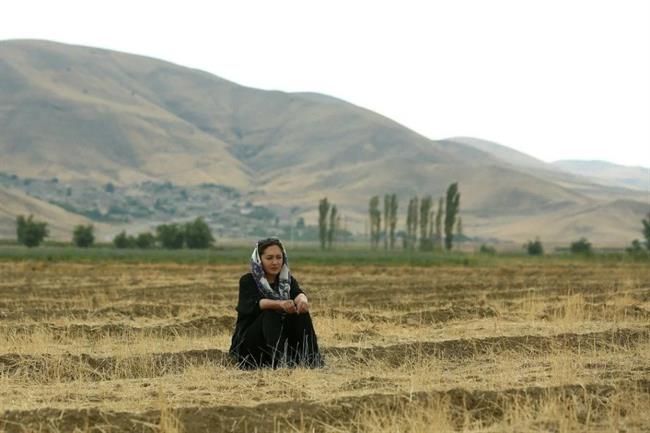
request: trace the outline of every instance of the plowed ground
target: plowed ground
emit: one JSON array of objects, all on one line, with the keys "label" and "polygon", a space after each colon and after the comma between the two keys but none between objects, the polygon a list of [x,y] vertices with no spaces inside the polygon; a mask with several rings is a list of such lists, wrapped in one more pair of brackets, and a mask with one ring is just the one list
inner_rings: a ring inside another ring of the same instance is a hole
[{"label": "plowed ground", "polygon": [[517,263],[504,260],[503,265],[490,267],[305,266],[292,269],[310,299],[313,319],[326,362],[326,368],[241,371],[226,356],[236,316],[237,283],[247,266],[157,265],[107,263],[91,264],[31,262],[0,263],[0,432],[178,432],[372,432],[479,431],[650,431],[650,266],[646,264]]}]

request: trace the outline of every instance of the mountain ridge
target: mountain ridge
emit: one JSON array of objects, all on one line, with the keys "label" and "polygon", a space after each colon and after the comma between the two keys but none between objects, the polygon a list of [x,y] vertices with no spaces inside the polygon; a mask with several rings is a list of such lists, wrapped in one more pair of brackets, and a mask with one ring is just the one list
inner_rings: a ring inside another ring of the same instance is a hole
[{"label": "mountain ridge", "polygon": [[[286,205],[282,219],[302,215],[314,222],[316,201],[325,195],[345,209],[352,228],[360,232],[366,220],[367,200],[375,194],[398,193],[402,201],[413,195],[431,194],[437,199],[451,182],[460,181],[465,228],[482,234],[481,227],[502,227],[497,234],[504,239],[521,240],[522,235],[513,236],[499,220],[509,216],[522,219],[567,208],[586,206],[621,199],[642,203],[646,199],[640,191],[615,185],[605,186],[503,146],[492,153],[484,140],[462,137],[433,141],[382,115],[333,97],[309,92],[264,91],[246,87],[199,70],[151,58],[93,48],[38,41],[0,42],[0,150],[3,156],[0,170],[22,176],[126,185],[147,181],[170,181],[180,185],[219,184],[249,193],[258,191],[256,198],[262,205]],[[632,223],[623,230],[629,239],[634,232]],[[548,238],[560,238],[551,229]],[[529,227],[532,237],[537,227]],[[297,206],[298,214],[289,209]]]}]

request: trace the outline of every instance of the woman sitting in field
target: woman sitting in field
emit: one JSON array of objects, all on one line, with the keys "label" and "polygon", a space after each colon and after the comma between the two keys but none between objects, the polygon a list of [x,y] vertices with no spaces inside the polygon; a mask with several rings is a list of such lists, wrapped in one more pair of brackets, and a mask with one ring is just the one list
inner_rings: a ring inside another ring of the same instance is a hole
[{"label": "woman sitting in field", "polygon": [[309,305],[307,297],[289,271],[286,251],[278,238],[269,238],[257,242],[251,258],[251,272],[242,276],[239,283],[239,299],[237,309],[238,315],[230,351],[240,367],[246,369],[268,366],[274,367],[303,365],[309,367],[321,367],[323,362],[318,349],[317,339],[309,313]]}]

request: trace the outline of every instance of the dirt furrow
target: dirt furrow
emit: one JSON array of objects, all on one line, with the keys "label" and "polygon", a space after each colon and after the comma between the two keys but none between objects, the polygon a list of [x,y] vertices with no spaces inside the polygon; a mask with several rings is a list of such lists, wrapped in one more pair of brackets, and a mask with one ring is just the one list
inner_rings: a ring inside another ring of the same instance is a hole
[{"label": "dirt furrow", "polygon": [[0,325],[0,333],[15,336],[24,336],[33,334],[37,332],[49,332],[55,340],[66,338],[85,338],[94,339],[108,337],[124,337],[144,335],[144,336],[159,337],[179,336],[183,335],[200,336],[213,335],[234,330],[235,316],[209,316],[171,324],[144,326],[140,327],[119,323],[115,323],[99,325],[81,324],[57,325],[50,323]]},{"label": "dirt furrow", "polygon": [[26,307],[16,306],[4,308],[0,305],[0,321],[9,321],[30,320],[39,321],[63,318],[70,318],[90,320],[104,318],[121,318],[125,319],[146,318],[169,318],[182,316],[186,314],[212,314],[217,307],[210,304],[195,304],[191,305],[174,303],[157,304],[143,303],[132,303],[134,304],[110,306],[95,308],[54,308],[45,306],[41,307]]},{"label": "dirt furrow", "polygon": [[365,312],[356,310],[338,309],[328,309],[321,311],[317,311],[313,314],[315,317],[324,316],[342,316],[349,320],[362,322],[369,321],[375,323],[411,324],[424,325],[434,323],[438,323],[447,322],[455,320],[464,320],[478,318],[493,317],[497,315],[496,309],[486,306],[450,305],[445,307],[429,309],[394,315],[379,314],[372,312]]},{"label": "dirt furrow", "polygon": [[549,336],[530,335],[510,336],[500,336],[481,338],[458,339],[432,342],[422,342],[399,344],[381,347],[366,348],[350,347],[332,347],[327,351],[331,355],[345,358],[351,361],[366,362],[380,360],[392,366],[399,365],[418,357],[427,356],[448,359],[460,359],[505,352],[541,353],[556,350],[574,350],[599,349],[616,347],[623,348],[631,348],[642,342],[650,341],[650,327],[639,329],[620,329],[609,331],[586,333],[566,333]]},{"label": "dirt furrow", "polygon": [[[392,367],[410,363],[422,357],[433,357],[439,359],[468,359],[507,352],[519,352],[533,355],[560,350],[590,350],[608,348],[632,348],[650,339],[650,327],[641,329],[625,329],[581,334],[567,333],[548,336],[527,335],[523,336],[505,336],[410,343],[365,348],[355,347],[324,347],[323,353],[328,363],[340,358],[347,363],[370,364],[380,362]],[[10,375],[43,380],[108,380],[120,378],[133,378],[154,377],[182,372],[190,366],[210,364],[233,365],[226,352],[215,349],[161,353],[150,353],[127,358],[107,357],[95,357],[87,354],[75,355],[70,354],[62,355],[39,354],[35,355],[8,354],[0,355],[0,375]]]},{"label": "dirt furrow", "polygon": [[45,409],[6,411],[0,417],[0,428],[7,433],[30,431],[53,432],[79,430],[89,432],[147,432],[161,431],[163,425],[181,427],[186,433],[212,431],[229,432],[276,431],[297,431],[293,428],[307,427],[311,431],[324,431],[328,426],[345,429],[353,427],[354,420],[365,411],[371,410],[378,414],[399,414],[409,410],[434,410],[439,407],[444,407],[453,425],[459,429],[468,423],[486,426],[502,421],[511,408],[528,407],[532,412],[549,402],[556,402],[574,411],[578,424],[594,426],[605,420],[609,413],[616,412],[619,419],[630,415],[625,402],[617,398],[623,391],[645,400],[650,392],[650,381],[644,379],[635,381],[624,381],[613,385],[597,384],[518,388],[499,390],[471,390],[460,388],[412,393],[378,394],[344,397],[322,402],[308,401],[286,401],[261,404],[253,407],[239,406],[221,406],[166,408],[142,413],[122,412],[104,412],[99,409]]}]

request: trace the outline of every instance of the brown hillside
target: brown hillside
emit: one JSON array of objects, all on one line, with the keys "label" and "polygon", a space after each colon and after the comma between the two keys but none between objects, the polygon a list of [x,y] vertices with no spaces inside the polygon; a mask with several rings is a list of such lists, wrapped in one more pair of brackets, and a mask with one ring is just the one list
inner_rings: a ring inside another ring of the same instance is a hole
[{"label": "brown hillside", "polygon": [[545,237],[559,240],[578,235],[586,225],[598,239],[620,239],[622,244],[637,234],[630,228],[611,229],[623,218],[639,219],[638,206],[608,209],[605,205],[619,199],[643,204],[648,199],[642,192],[596,183],[504,147],[466,138],[435,141],[424,137],[379,114],[328,96],[309,93],[289,93],[246,88],[208,73],[149,58],[105,50],[40,41],[4,41],[0,45],[0,171],[26,176],[105,183],[128,184],[145,180],[168,180],[178,184],[219,183],[245,191],[258,191],[259,203],[298,207],[311,224],[316,201],[325,195],[338,204],[354,230],[362,231],[370,195],[396,192],[404,205],[410,196],[430,194],[438,198],[450,182],[460,181],[466,233],[473,235],[502,235],[518,241],[539,230],[536,225],[552,217],[562,220],[545,231]]}]

